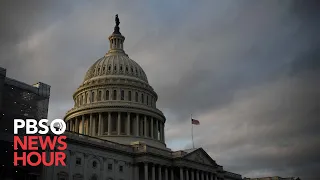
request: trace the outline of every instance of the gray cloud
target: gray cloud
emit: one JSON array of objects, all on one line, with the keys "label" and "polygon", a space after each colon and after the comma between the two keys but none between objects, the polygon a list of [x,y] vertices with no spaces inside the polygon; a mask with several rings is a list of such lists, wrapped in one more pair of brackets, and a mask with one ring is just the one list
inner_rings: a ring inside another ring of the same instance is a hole
[{"label": "gray cloud", "polygon": [[72,94],[82,81],[87,69],[108,50],[107,36],[112,32],[114,24],[113,19],[114,14],[118,13],[121,21],[121,31],[126,37],[125,48],[130,57],[135,60],[145,69],[150,83],[159,95],[158,107],[163,110],[167,118],[166,139],[173,148],[190,148],[190,133],[184,130],[190,127],[190,112],[202,122],[200,126],[195,127],[195,141],[197,146],[202,146],[225,168],[247,176],[270,176],[274,175],[289,176],[293,175],[308,178],[320,177],[316,170],[320,168],[319,149],[319,93],[319,41],[319,12],[316,8],[318,1],[254,1],[169,1],[161,2],[130,1],[124,2],[114,1],[106,3],[101,1],[91,2],[79,0],[77,4],[55,1],[33,1],[24,7],[17,1],[7,1],[2,7],[0,23],[6,24],[5,28],[1,28],[0,65],[8,69],[8,75],[28,83],[40,81],[53,85],[49,113],[49,118],[63,117],[65,112],[73,106]]}]

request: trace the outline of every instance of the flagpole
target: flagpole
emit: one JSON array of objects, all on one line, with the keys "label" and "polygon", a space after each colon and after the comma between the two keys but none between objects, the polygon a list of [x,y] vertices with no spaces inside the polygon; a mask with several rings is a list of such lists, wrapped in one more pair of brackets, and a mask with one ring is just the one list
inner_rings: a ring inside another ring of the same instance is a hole
[{"label": "flagpole", "polygon": [[194,146],[193,133],[193,126],[192,117],[192,113],[191,116],[191,121],[192,129],[191,127],[192,133],[192,138],[193,150],[195,147]]}]

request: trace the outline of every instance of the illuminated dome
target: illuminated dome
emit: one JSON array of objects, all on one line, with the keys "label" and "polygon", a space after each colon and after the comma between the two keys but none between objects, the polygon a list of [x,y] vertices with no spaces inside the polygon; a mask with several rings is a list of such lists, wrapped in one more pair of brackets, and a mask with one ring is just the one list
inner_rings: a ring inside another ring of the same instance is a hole
[{"label": "illuminated dome", "polygon": [[73,95],[75,104],[73,108],[66,113],[65,120],[67,123],[68,129],[77,133],[117,142],[124,144],[131,144],[138,141],[146,143],[156,147],[162,148],[166,147],[165,143],[164,130],[165,118],[162,112],[156,108],[156,102],[158,97],[156,93],[148,83],[147,77],[143,69],[134,61],[128,57],[123,48],[125,37],[121,35],[119,25],[120,23],[118,18],[116,18],[116,25],[113,33],[109,37],[110,45],[110,49],[103,57],[99,59],[90,67],[85,76],[83,82]]}]

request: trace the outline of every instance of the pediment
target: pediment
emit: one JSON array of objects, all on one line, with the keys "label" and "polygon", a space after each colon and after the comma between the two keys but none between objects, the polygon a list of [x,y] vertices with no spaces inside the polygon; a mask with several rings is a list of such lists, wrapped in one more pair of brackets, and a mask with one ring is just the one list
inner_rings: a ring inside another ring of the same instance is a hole
[{"label": "pediment", "polygon": [[184,158],[185,159],[196,162],[203,164],[214,166],[216,165],[216,162],[201,148],[198,149],[185,155]]}]

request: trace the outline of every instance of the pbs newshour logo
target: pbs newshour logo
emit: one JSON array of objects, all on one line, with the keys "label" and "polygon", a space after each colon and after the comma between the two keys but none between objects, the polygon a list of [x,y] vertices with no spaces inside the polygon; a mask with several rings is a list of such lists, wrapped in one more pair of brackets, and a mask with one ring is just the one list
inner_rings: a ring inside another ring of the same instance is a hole
[{"label": "pbs newshour logo", "polygon": [[[58,165],[66,166],[65,162],[66,156],[64,151],[67,147],[66,136],[62,135],[66,129],[66,123],[61,119],[56,119],[51,122],[49,126],[46,124],[50,121],[46,119],[42,119],[38,121],[34,119],[14,119],[14,167],[19,165],[24,166],[30,165],[31,166],[37,166],[41,164],[45,166],[60,166]],[[23,136],[19,136],[19,130],[24,130]],[[50,135],[49,129],[53,133]]]}]

